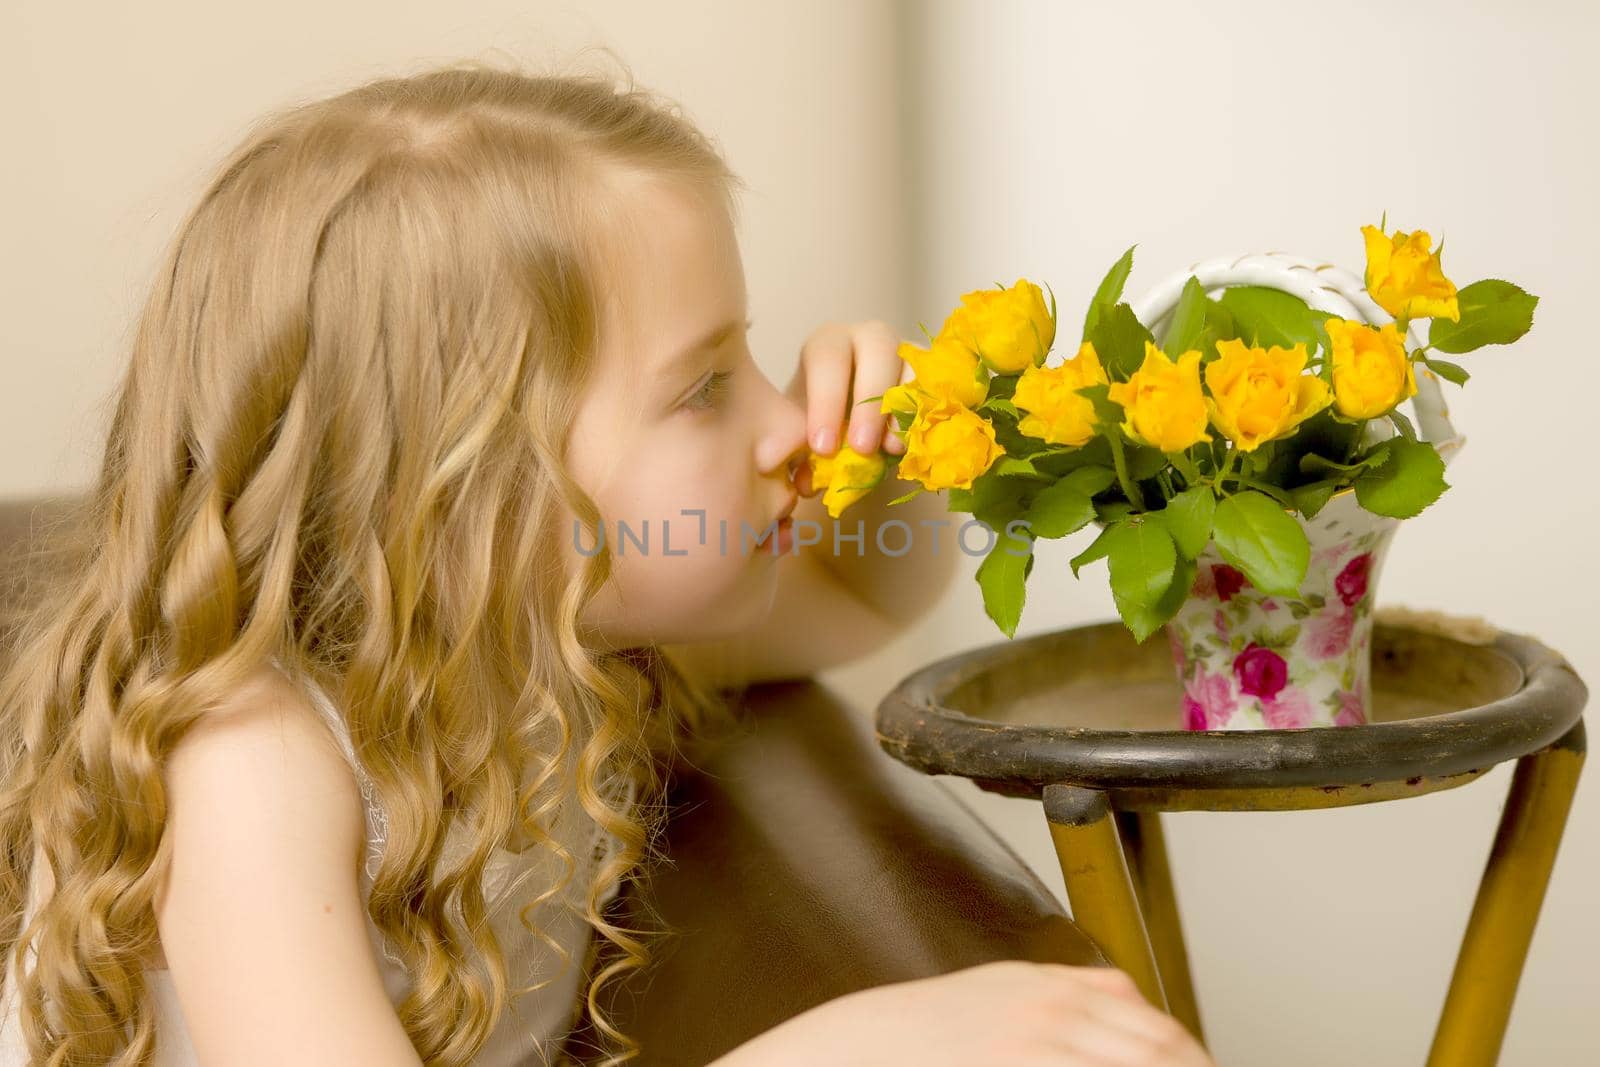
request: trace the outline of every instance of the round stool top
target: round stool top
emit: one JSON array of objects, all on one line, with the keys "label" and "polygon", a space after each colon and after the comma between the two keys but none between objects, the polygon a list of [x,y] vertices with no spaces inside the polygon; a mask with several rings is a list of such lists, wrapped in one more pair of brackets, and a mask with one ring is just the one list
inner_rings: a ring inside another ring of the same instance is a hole
[{"label": "round stool top", "polygon": [[1433,791],[1462,784],[1498,764],[1556,743],[1582,745],[1580,718],[1588,691],[1567,660],[1532,637],[1500,631],[1476,643],[1428,627],[1385,623],[1380,610],[1372,636],[1373,721],[1363,726],[1241,731],[1188,731],[1181,728],[1181,691],[1165,640],[1137,643],[1120,621],[1087,625],[992,644],[943,658],[907,676],[880,702],[876,714],[878,741],[893,757],[925,773],[961,775],[996,793],[1037,797],[1053,782],[1113,791],[1122,809],[1263,810],[1339,806]]}]

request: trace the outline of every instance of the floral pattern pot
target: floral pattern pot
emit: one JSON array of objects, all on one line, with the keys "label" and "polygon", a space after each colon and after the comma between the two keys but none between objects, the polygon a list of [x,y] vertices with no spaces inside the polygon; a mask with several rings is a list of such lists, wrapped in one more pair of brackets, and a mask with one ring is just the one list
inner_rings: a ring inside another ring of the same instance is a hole
[{"label": "floral pattern pot", "polygon": [[1312,520],[1297,514],[1312,549],[1299,597],[1266,596],[1220,556],[1213,541],[1200,556],[1190,596],[1166,628],[1175,665],[1184,689],[1182,712],[1184,727],[1190,730],[1274,729],[1359,725],[1369,721],[1371,702],[1370,642],[1375,585],[1399,520],[1372,514],[1359,506],[1353,489],[1335,494]]}]

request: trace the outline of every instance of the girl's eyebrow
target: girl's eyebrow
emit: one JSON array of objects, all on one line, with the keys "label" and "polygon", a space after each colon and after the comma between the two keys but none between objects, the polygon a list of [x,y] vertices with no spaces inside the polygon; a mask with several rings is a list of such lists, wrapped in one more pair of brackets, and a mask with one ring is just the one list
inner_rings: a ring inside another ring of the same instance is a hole
[{"label": "girl's eyebrow", "polygon": [[754,322],[748,317],[743,320],[731,320],[716,327],[701,338],[680,349],[663,364],[663,373],[671,371],[694,356],[722,345],[735,330],[742,326],[748,330]]}]

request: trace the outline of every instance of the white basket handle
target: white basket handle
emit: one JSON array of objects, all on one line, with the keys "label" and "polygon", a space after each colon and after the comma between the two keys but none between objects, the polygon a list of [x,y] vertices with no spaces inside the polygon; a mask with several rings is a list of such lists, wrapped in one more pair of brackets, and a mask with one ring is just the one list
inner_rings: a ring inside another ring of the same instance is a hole
[{"label": "white basket handle", "polygon": [[[1249,285],[1278,289],[1304,300],[1310,307],[1375,326],[1395,321],[1366,294],[1362,280],[1334,265],[1276,252],[1206,260],[1167,277],[1130,305],[1137,319],[1158,336],[1175,308],[1189,278],[1195,277],[1210,296],[1229,286]],[[1450,421],[1438,377],[1424,366],[1416,367],[1416,395],[1410,399],[1420,437],[1433,444],[1447,464],[1466,441]],[[1387,421],[1369,420],[1364,445],[1394,436],[1394,431]],[[1425,342],[1412,323],[1409,332],[1413,347],[1421,347]]]}]

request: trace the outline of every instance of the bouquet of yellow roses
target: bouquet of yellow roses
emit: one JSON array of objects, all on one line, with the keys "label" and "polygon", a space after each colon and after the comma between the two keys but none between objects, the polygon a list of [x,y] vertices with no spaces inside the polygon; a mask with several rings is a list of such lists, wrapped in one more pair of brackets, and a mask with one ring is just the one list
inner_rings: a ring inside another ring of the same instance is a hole
[{"label": "bouquet of yellow roses", "polygon": [[[1108,272],[1089,304],[1075,355],[1048,362],[1058,334],[1055,298],[1027,279],[966,294],[925,348],[906,342],[899,351],[914,375],[877,399],[906,438],[903,456],[858,456],[845,447],[812,470],[834,517],[879,481],[886,467],[919,486],[893,504],[927,491],[947,491],[950,510],[969,513],[995,534],[976,573],[987,614],[1008,637],[1019,623],[1036,539],[1063,537],[1096,522],[1102,532],[1071,564],[1075,577],[1083,564],[1106,557],[1118,614],[1140,642],[1175,616],[1195,579],[1195,559],[1210,545],[1264,593],[1294,597],[1305,575],[1310,546],[1299,516],[1313,517],[1335,492],[1352,487],[1361,507],[1376,515],[1407,518],[1422,512],[1446,490],[1443,459],[1398,407],[1416,392],[1417,365],[1458,386],[1469,380],[1467,370],[1440,357],[1513,342],[1529,330],[1537,298],[1506,281],[1488,279],[1458,289],[1446,276],[1426,231],[1386,233],[1381,225],[1364,227],[1367,295],[1394,320],[1378,326],[1319,311],[1291,292],[1263,286],[1231,286],[1215,297],[1190,276],[1158,340],[1121,297],[1134,260],[1131,247]],[[1412,319],[1430,319],[1427,344],[1407,346]]]}]

